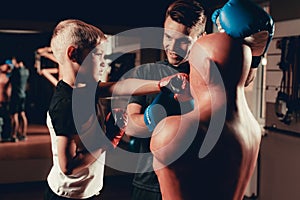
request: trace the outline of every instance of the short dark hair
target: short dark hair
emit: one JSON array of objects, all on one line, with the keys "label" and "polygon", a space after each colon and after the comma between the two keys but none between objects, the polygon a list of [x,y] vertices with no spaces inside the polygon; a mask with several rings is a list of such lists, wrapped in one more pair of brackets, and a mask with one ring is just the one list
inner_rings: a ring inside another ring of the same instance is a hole
[{"label": "short dark hair", "polygon": [[207,19],[206,14],[204,8],[200,3],[200,2],[193,0],[177,0],[170,4],[166,12],[165,18],[169,17],[170,16],[172,20],[184,25],[190,29],[189,32],[195,32],[197,36],[201,35],[205,30],[206,20]]}]

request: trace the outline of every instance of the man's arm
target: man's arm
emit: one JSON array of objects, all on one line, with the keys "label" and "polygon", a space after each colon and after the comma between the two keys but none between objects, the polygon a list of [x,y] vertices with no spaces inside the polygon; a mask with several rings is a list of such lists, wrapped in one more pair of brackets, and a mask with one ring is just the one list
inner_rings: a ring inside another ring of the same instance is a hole
[{"label": "man's arm", "polygon": [[10,82],[10,81],[6,84],[5,89],[8,100],[11,98],[12,86]]},{"label": "man's arm", "polygon": [[127,107],[128,119],[128,123],[126,131],[126,134],[130,136],[141,137],[147,137],[151,136],[151,133],[149,132],[147,127],[144,121],[144,115],[142,112],[142,106],[136,103],[130,103]]},{"label": "man's arm", "polygon": [[59,80],[54,76],[52,75],[54,74],[58,74],[59,71],[58,68],[46,68],[48,69],[44,69],[40,70],[40,74],[44,76],[47,79],[55,86],[56,86]]},{"label": "man's arm", "polygon": [[53,61],[54,62],[58,63],[56,58],[54,56],[50,47],[42,47],[44,48],[39,48],[37,51],[37,52],[39,55],[49,59]]},{"label": "man's arm", "polygon": [[[39,74],[44,76],[46,78],[55,86],[56,86],[58,82],[62,77],[62,75],[59,69],[59,67],[57,68],[51,68],[41,69],[40,57],[42,56],[58,64],[58,62],[56,58],[54,56],[50,47],[45,47],[41,48],[38,48],[36,52],[37,54],[35,67],[36,67]],[[58,79],[54,76],[52,75],[54,74],[58,74]]]}]

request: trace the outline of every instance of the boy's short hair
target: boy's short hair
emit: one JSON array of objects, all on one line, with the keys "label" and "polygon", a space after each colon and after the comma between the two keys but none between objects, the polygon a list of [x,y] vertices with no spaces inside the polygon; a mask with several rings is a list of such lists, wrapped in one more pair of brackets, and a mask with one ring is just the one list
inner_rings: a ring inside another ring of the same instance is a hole
[{"label": "boy's short hair", "polygon": [[207,17],[206,17],[204,8],[203,7],[200,3],[194,0],[177,0],[171,4],[170,5],[167,10],[165,18],[170,17],[175,21],[186,26],[190,30],[188,30],[190,34],[198,36],[205,32],[205,29]]},{"label": "boy's short hair", "polygon": [[62,61],[62,57],[64,53],[68,46],[73,45],[76,49],[76,55],[75,55],[80,65],[84,60],[84,56],[83,52],[87,50],[91,51],[93,49],[100,44],[101,40],[105,40],[106,38],[103,32],[98,28],[90,24],[88,24],[80,20],[74,19],[68,19],[62,21],[58,23],[53,32],[51,40],[51,48],[56,59],[60,62]]}]

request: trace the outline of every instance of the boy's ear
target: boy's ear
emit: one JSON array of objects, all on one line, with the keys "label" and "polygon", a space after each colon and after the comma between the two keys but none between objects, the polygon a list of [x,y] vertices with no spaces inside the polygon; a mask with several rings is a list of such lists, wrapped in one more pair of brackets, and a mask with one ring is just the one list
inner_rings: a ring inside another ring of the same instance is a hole
[{"label": "boy's ear", "polygon": [[73,47],[75,46],[70,46],[67,51],[69,59],[73,61],[73,62],[77,62],[78,63],[79,62],[78,57],[78,53],[77,48]]}]

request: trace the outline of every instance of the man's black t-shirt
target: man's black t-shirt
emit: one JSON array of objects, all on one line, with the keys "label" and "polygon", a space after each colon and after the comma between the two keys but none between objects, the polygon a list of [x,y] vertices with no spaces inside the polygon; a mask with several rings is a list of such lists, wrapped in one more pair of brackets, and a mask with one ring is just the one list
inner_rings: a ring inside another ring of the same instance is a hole
[{"label": "man's black t-shirt", "polygon": [[[134,175],[133,185],[138,188],[143,189],[150,191],[156,192],[160,192],[158,180],[152,166],[153,156],[150,151],[150,138],[139,138],[140,150],[139,149],[140,156],[137,165],[137,172],[141,172]],[[180,72],[184,73],[189,74],[190,67],[188,62],[186,62],[177,67],[172,66],[166,61],[158,61],[160,62],[145,64],[137,67],[133,73],[133,78],[136,78],[150,80],[159,80],[163,78]],[[143,113],[147,106],[150,105],[155,98],[157,94],[150,94],[152,95],[140,96],[134,96],[130,99],[129,103],[136,103],[142,106],[142,111]]]}]

